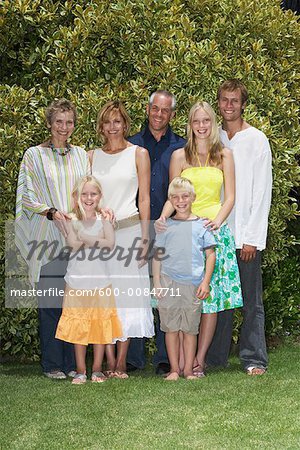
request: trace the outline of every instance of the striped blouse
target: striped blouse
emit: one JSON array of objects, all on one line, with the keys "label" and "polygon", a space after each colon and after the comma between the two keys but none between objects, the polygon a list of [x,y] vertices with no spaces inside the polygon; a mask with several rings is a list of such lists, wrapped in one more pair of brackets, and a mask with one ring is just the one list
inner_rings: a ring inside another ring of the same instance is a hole
[{"label": "striped blouse", "polygon": [[[62,156],[46,147],[36,146],[28,149],[25,153],[21,165],[18,179],[15,228],[16,234],[16,244],[29,267],[29,278],[32,284],[39,280],[41,267],[50,261],[49,257],[54,249],[56,256],[65,244],[65,240],[55,225],[40,213],[52,207],[64,212],[70,212],[72,208],[72,190],[76,182],[80,177],[91,173],[87,153],[83,148],[72,146],[71,150],[67,155]],[[39,250],[42,246],[30,256],[34,244],[29,243],[35,240],[37,245],[43,241],[48,245],[52,243],[49,248],[42,252]]]}]

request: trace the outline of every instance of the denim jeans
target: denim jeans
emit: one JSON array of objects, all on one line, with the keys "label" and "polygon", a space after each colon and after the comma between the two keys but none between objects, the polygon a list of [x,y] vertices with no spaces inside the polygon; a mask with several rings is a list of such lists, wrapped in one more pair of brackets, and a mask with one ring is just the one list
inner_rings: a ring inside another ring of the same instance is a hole
[{"label": "denim jeans", "polygon": [[[127,357],[127,363],[128,363],[139,369],[143,369],[146,365],[145,346],[145,338],[132,338],[129,347]],[[154,366],[157,367],[161,363],[169,363],[165,343],[165,333],[160,330],[160,326],[159,315],[157,310],[155,310],[155,322],[156,340],[156,344],[157,350],[153,357],[152,361]]]},{"label": "denim jeans", "polygon": [[[76,368],[73,344],[68,343],[55,338],[56,328],[61,315],[63,296],[50,294],[39,298],[39,308],[38,312],[39,322],[39,331],[41,351],[41,364],[43,372],[50,372],[58,369],[66,373]],[[59,291],[64,291],[65,285],[64,276],[66,272],[67,265],[67,261],[62,261],[56,259],[42,267],[41,275],[36,289],[47,290],[53,287],[55,294]]]},{"label": "denim jeans", "polygon": [[[249,262],[245,262],[240,259],[240,250],[237,250],[237,259],[239,268],[244,306],[242,307],[243,323],[241,329],[239,344],[239,354],[242,367],[246,369],[251,366],[262,368],[266,368],[268,361],[266,345],[264,325],[265,319],[262,295],[261,256],[261,252],[257,251],[255,259]],[[218,319],[216,331],[211,345],[207,354],[206,362],[210,365],[215,365],[226,366],[230,349],[232,333],[233,310],[229,310],[218,313]]]}]

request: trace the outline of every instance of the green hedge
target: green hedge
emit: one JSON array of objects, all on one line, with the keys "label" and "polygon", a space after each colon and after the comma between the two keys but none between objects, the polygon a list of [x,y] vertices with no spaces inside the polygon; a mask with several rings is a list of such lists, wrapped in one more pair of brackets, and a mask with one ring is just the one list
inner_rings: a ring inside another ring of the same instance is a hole
[{"label": "green hedge", "polygon": [[[3,56],[0,71],[0,101],[1,129],[0,142],[2,154],[1,175],[4,188],[1,205],[3,219],[13,218],[14,212],[16,182],[20,161],[26,148],[43,140],[45,136],[43,113],[45,108],[54,97],[64,96],[74,101],[78,107],[80,119],[72,142],[91,147],[96,144],[95,123],[97,111],[107,100],[118,97],[125,102],[133,121],[132,132],[138,131],[145,118],[145,107],[149,94],[157,88],[168,88],[177,96],[178,108],[173,124],[175,130],[184,135],[189,108],[197,99],[206,99],[216,107],[215,96],[218,85],[226,78],[235,77],[243,79],[249,90],[250,100],[245,113],[245,119],[265,132],[271,143],[274,160],[274,185],[268,245],[264,260],[265,274],[265,293],[268,335],[293,330],[297,316],[292,297],[294,278],[288,277],[289,286],[285,281],[287,274],[299,272],[299,262],[295,256],[291,265],[288,256],[295,240],[286,228],[295,215],[297,203],[290,196],[291,188],[299,184],[299,172],[295,157],[299,149],[299,134],[297,91],[299,84],[299,24],[292,12],[284,12],[279,8],[280,1],[222,0],[216,2],[212,0],[112,0],[84,1],[20,0],[13,2],[6,0],[1,5],[0,36],[0,51]],[[37,356],[36,312],[25,310],[7,310],[2,306],[0,324],[4,353],[33,358]]]}]

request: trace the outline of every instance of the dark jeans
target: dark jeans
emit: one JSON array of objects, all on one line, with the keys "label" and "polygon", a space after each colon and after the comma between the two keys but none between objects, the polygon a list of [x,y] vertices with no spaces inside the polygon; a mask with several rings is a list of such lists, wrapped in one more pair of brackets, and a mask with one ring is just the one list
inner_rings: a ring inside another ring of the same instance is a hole
[{"label": "dark jeans", "polygon": [[[255,259],[249,262],[243,262],[240,258],[240,250],[237,250],[237,259],[239,268],[244,306],[242,307],[243,321],[240,335],[239,346],[240,350],[239,354],[241,363],[244,369],[253,366],[266,369],[268,360],[267,355],[264,325],[264,309],[262,297],[261,255],[261,251],[257,251]],[[218,313],[218,319],[216,331],[211,345],[207,354],[206,361],[209,365],[217,366],[226,366],[228,359],[231,343],[232,332],[233,310],[229,310]]]},{"label": "dark jeans", "polygon": [[[145,344],[145,338],[132,338],[129,347],[127,357],[127,363],[128,363],[139,369],[143,369],[146,365]],[[155,324],[156,338],[156,344],[157,350],[153,357],[152,361],[154,366],[157,367],[161,363],[169,363],[165,343],[165,333],[160,330],[160,326],[159,315],[157,310],[155,310],[155,315],[157,315]]]},{"label": "dark jeans", "polygon": [[155,325],[156,335],[156,344],[157,350],[155,354],[153,356],[153,364],[156,368],[160,363],[169,363],[166,347],[165,342],[165,334],[160,328],[160,320],[158,310],[154,310],[156,311],[156,321]]},{"label": "dark jeans", "polygon": [[[127,362],[137,368],[142,369],[146,366],[145,343],[145,338],[132,338],[129,347],[127,355]],[[157,310],[154,310],[155,320],[156,344],[157,350],[153,357],[152,361],[155,367],[161,363],[169,363],[165,343],[165,333],[160,330],[160,324],[159,315]],[[153,254],[151,254],[148,266],[149,273],[150,279],[150,285],[153,286],[152,275],[152,260]],[[155,238],[155,233],[152,221],[149,228],[150,238],[152,242]]]},{"label": "dark jeans", "polygon": [[56,328],[62,312],[62,307],[63,295],[59,295],[58,291],[63,292],[65,287],[64,276],[66,272],[67,265],[67,261],[63,261],[56,259],[42,267],[40,279],[37,285],[37,289],[46,290],[53,288],[55,295],[47,294],[39,298],[39,308],[38,312],[39,322],[39,331],[41,351],[41,363],[43,372],[50,372],[58,369],[66,373],[75,369],[74,345],[55,338]]}]

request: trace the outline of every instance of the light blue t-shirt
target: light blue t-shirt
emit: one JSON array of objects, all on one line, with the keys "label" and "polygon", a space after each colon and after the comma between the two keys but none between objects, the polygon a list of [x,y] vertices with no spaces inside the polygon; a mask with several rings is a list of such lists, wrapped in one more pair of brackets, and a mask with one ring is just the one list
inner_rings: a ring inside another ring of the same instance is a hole
[{"label": "light blue t-shirt", "polygon": [[207,230],[204,226],[204,221],[199,218],[191,220],[180,220],[169,218],[166,223],[167,227],[166,231],[156,235],[155,246],[165,249],[165,253],[164,258],[161,262],[161,272],[168,276],[179,283],[186,284],[192,284],[198,286],[201,282],[204,276],[204,257],[203,250],[216,246],[216,241],[211,231]]}]

